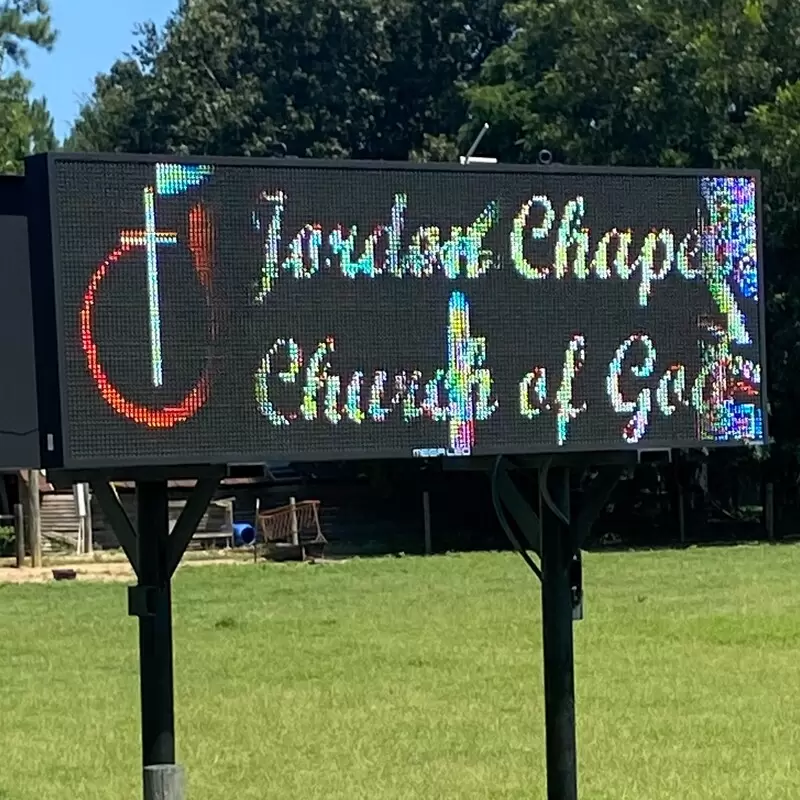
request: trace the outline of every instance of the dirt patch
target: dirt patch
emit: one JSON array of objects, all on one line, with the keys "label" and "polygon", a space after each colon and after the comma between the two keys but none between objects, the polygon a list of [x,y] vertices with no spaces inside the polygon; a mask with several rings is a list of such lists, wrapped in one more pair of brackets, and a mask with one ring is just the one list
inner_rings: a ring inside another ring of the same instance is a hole
[{"label": "dirt patch", "polygon": [[[106,563],[60,563],[55,567],[30,568],[0,567],[0,583],[40,583],[54,581],[52,569],[73,568],[77,574],[76,580],[109,581],[126,581],[135,582],[135,575],[129,563],[125,562],[108,562]],[[211,564],[234,564],[243,562],[230,559],[208,559],[194,561],[188,560],[181,564],[180,569]]]}]

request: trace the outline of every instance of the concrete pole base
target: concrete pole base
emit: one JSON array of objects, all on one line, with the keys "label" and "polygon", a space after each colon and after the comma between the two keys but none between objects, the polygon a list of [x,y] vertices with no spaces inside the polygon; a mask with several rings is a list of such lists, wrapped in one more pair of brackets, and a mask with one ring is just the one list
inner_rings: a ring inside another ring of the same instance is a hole
[{"label": "concrete pole base", "polygon": [[185,771],[183,766],[168,764],[148,766],[144,768],[144,800],[185,800],[186,794],[186,786]]}]

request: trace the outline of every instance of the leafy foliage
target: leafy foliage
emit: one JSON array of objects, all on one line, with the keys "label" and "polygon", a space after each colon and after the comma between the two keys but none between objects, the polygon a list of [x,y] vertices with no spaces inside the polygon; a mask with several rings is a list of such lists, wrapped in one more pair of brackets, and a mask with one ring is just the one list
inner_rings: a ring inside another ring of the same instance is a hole
[{"label": "leafy foliage", "polygon": [[758,104],[769,102],[783,83],[800,75],[792,34],[800,25],[800,7],[757,0],[643,0],[635,4],[616,0],[594,0],[589,4],[575,0],[522,0],[508,8],[515,35],[487,59],[478,82],[467,91],[474,114],[495,123],[493,144],[503,160],[528,160],[545,146],[569,163],[629,164],[701,167],[731,163],[743,144],[743,125],[748,113]]},{"label": "leafy foliage", "polygon": [[764,176],[764,214],[766,223],[767,249],[768,304],[769,384],[772,400],[772,432],[781,450],[791,450],[791,458],[787,464],[785,451],[781,456],[784,474],[791,464],[791,481],[800,474],[798,467],[798,447],[800,443],[800,419],[796,413],[800,402],[800,336],[800,278],[796,267],[800,253],[800,119],[800,81],[780,87],[773,100],[753,108],[746,125],[746,149],[748,160],[762,168]]},{"label": "leafy foliage", "polygon": [[459,88],[475,75],[488,52],[508,36],[499,0],[444,0],[402,0],[390,6],[373,0],[333,0],[327,4],[288,0],[196,0],[183,3],[161,33],[151,25],[142,28],[137,49],[96,81],[95,95],[82,111],[68,146],[83,149],[260,155],[285,149],[289,155],[401,158],[449,153],[447,138],[464,122],[465,104]]},{"label": "leafy foliage", "polygon": [[43,99],[30,99],[31,83],[21,71],[28,66],[27,49],[29,45],[51,49],[57,35],[52,28],[48,4],[42,0],[6,0],[0,4],[0,168],[4,172],[17,172],[21,170],[24,157],[34,152],[56,147],[52,118]]}]

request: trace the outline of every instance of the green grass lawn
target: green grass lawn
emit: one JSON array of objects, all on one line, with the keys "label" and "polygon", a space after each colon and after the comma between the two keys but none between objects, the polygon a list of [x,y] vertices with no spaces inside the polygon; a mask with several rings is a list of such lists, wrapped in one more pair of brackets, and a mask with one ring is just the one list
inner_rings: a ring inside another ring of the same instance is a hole
[{"label": "green grass lawn", "polygon": [[[189,799],[382,800],[405,798],[545,798],[539,585],[514,554],[476,554],[421,558],[357,560],[335,565],[208,566],[179,572],[174,591],[178,750],[189,776]],[[587,555],[587,618],[576,626],[581,800],[795,800],[800,792],[800,547],[762,547]],[[137,623],[127,616],[123,584],[73,583],[0,587],[0,799],[5,800],[132,800],[140,798]]]}]

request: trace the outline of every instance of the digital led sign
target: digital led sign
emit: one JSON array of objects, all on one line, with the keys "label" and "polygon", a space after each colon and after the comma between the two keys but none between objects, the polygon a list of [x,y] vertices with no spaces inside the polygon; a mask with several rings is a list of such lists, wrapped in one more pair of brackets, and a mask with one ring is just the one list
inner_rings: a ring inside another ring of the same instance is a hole
[{"label": "digital led sign", "polygon": [[57,363],[39,366],[59,375],[49,400],[50,439],[64,466],[450,456],[761,443],[766,438],[758,175],[671,170],[536,168],[276,160],[159,158],[59,154],[31,159],[28,179],[47,187],[48,207],[32,219],[31,241],[50,257],[36,269],[52,283],[52,316],[39,309],[37,335],[53,335]]},{"label": "digital led sign", "polygon": [[3,381],[0,387],[0,470],[12,470],[38,468],[40,463],[36,378],[34,363],[34,339],[28,247],[28,235],[25,205],[24,183],[22,177],[0,176],[0,338],[6,344],[3,354]]}]

